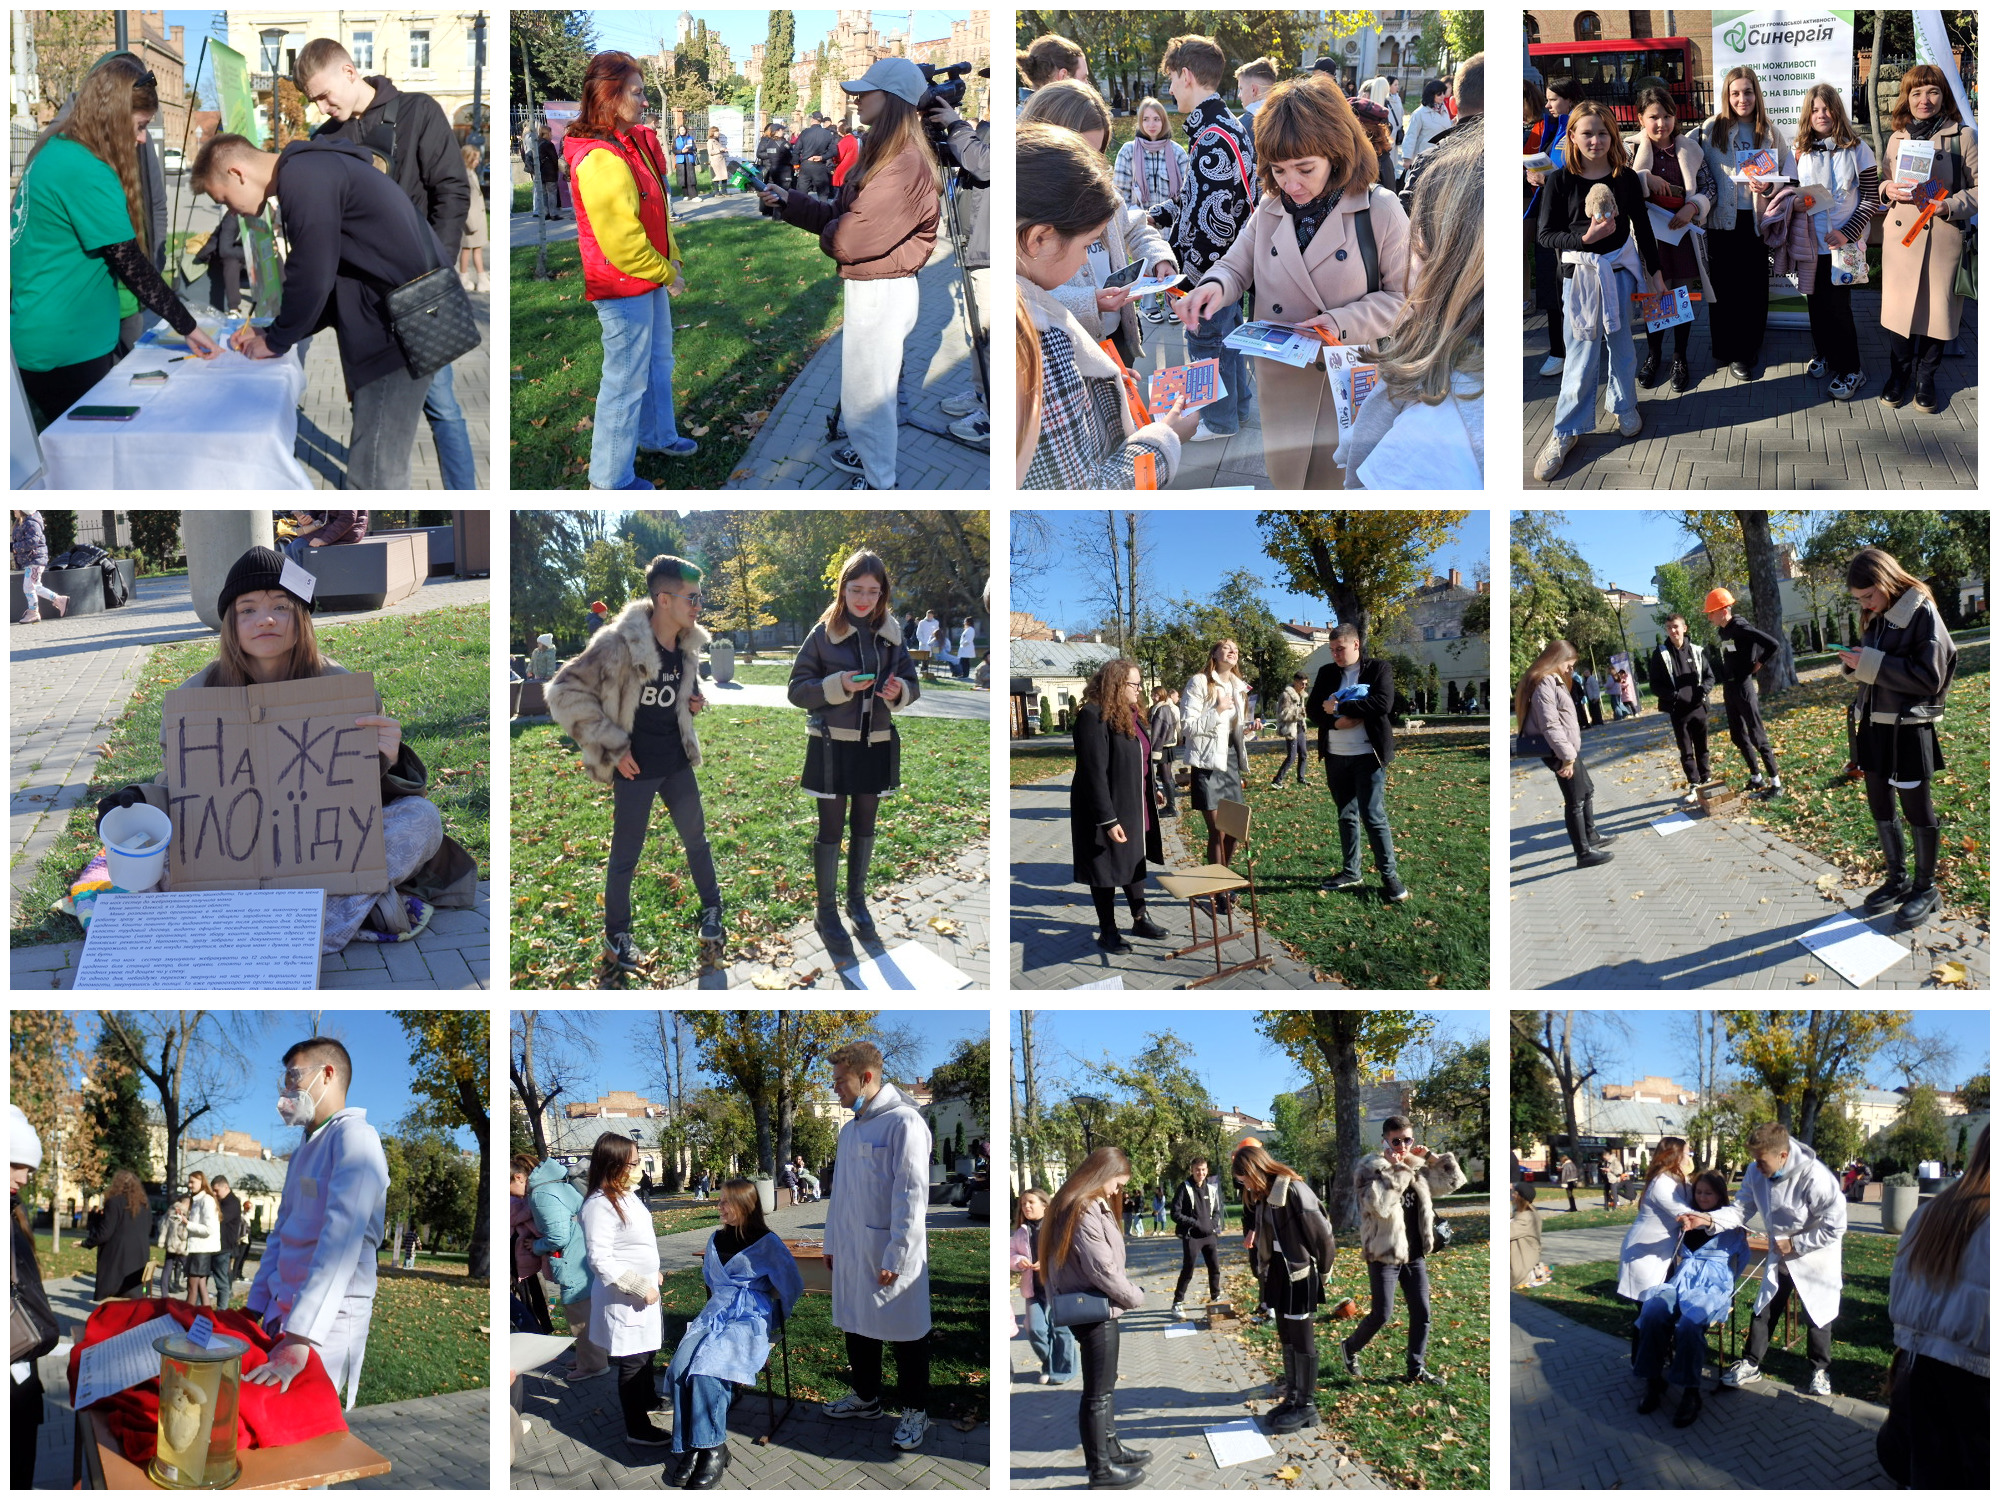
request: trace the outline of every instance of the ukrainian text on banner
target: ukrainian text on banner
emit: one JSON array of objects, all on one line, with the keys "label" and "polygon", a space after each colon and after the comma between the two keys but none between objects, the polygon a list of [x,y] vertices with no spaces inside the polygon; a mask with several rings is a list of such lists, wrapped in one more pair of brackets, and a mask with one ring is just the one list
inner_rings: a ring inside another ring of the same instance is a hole
[{"label": "ukrainian text on banner", "polygon": [[1854,64],[1853,10],[1717,10],[1712,12],[1712,45],[1716,106],[1719,113],[1727,109],[1726,75],[1736,67],[1746,65],[1756,70],[1770,124],[1787,143],[1794,138],[1805,92],[1814,82],[1828,82],[1840,89],[1851,116]]}]

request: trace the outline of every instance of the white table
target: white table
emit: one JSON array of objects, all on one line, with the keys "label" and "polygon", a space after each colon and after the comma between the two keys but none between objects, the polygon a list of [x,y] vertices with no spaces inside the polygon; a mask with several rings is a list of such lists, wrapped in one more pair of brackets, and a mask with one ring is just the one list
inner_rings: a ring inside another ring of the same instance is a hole
[{"label": "white table", "polygon": [[[140,345],[82,398],[78,405],[138,405],[141,411],[130,421],[56,420],[40,435],[49,488],[119,491],[271,489],[310,490],[311,478],[294,456],[298,405],[306,384],[296,351],[274,360],[252,360],[227,349],[211,362],[189,356],[171,364],[175,350]],[[156,369],[169,372],[166,385],[133,386],[131,375]]]}]

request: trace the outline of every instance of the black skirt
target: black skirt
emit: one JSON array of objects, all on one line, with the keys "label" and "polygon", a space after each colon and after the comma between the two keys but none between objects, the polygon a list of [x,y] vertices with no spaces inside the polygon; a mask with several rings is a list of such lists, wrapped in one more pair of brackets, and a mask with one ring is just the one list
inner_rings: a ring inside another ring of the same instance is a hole
[{"label": "black skirt", "polygon": [[1279,1316],[1310,1316],[1324,1301],[1324,1281],[1321,1276],[1311,1275],[1295,1280],[1290,1278],[1284,1258],[1280,1256],[1275,1259],[1265,1274],[1262,1288],[1263,1302]]},{"label": "black skirt", "polygon": [[804,790],[817,797],[891,794],[900,787],[900,739],[892,724],[887,738],[868,743],[857,740],[841,740],[828,737],[822,726],[809,725],[808,747],[802,785]]},{"label": "black skirt", "polygon": [[1895,781],[1917,781],[1927,779],[1946,766],[1935,724],[1923,723],[1891,725],[1869,722],[1862,725],[1855,743],[1855,760],[1862,770]]},{"label": "black skirt", "polygon": [[1232,757],[1229,764],[1219,769],[1191,767],[1190,794],[1190,807],[1197,811],[1214,811],[1225,801],[1245,801],[1242,779]]}]

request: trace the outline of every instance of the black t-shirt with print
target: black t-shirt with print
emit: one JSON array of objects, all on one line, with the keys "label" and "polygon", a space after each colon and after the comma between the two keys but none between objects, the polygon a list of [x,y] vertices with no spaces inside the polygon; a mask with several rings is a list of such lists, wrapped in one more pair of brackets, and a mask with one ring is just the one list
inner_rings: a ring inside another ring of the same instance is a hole
[{"label": "black t-shirt with print", "polygon": [[681,737],[678,720],[679,703],[683,688],[683,656],[678,647],[661,646],[655,641],[659,660],[656,671],[643,690],[632,728],[631,754],[639,766],[641,779],[663,778],[687,767],[689,762]]}]

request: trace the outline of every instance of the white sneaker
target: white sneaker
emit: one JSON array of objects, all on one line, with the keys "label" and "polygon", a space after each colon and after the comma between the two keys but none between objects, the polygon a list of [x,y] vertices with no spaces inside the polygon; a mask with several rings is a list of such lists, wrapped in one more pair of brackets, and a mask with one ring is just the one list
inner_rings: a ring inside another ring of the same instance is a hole
[{"label": "white sneaker", "polygon": [[1725,1386],[1736,1388],[1744,1387],[1758,1382],[1762,1377],[1758,1365],[1746,1358],[1738,1361],[1723,1373],[1722,1381]]},{"label": "white sneaker", "polygon": [[1172,1316],[1177,1320],[1185,1320],[1187,1315],[1184,1306],[1181,1302],[1175,1302],[1172,1306]]},{"label": "white sneaker", "polygon": [[1857,372],[1850,375],[1836,378],[1829,386],[1828,394],[1832,399],[1850,402],[1865,382],[1866,377],[1865,372]]},{"label": "white sneaker", "polygon": [[1680,800],[1682,805],[1691,808],[1700,806],[1700,799],[1697,789],[1690,786]]},{"label": "white sneaker", "polygon": [[930,1419],[924,1411],[911,1409],[902,1413],[892,1439],[894,1446],[906,1452],[920,1447],[930,1424]]},{"label": "white sneaker", "polygon": [[1808,1381],[1802,1388],[1804,1394],[1829,1397],[1833,1394],[1827,1372],[1823,1369],[1815,1368]]},{"label": "white sneaker", "polygon": [[1809,378],[1818,378],[1826,374],[1826,365],[1823,359],[1816,357],[1807,364],[1805,372]]},{"label": "white sneaker", "polygon": [[1573,435],[1553,434],[1534,470],[1534,477],[1539,481],[1548,482],[1557,477],[1569,452],[1576,446],[1577,438]]},{"label": "white sneaker", "polygon": [[1542,377],[1549,378],[1560,376],[1565,368],[1563,359],[1550,354],[1545,360],[1539,372]]},{"label": "white sneaker", "polygon": [[1640,433],[1642,426],[1642,417],[1639,411],[1636,409],[1619,417],[1619,430],[1622,436],[1628,438],[1636,437]]},{"label": "white sneaker", "polygon": [[954,418],[962,418],[984,410],[983,404],[976,393],[968,392],[948,398],[941,403],[941,408],[945,414]]},{"label": "white sneaker", "polygon": [[836,1419],[878,1419],[883,1411],[879,1400],[862,1398],[855,1393],[850,1392],[837,1400],[823,1405],[822,1410],[828,1417]]},{"label": "white sneaker", "polygon": [[955,438],[968,443],[983,446],[990,445],[990,427],[987,415],[982,411],[953,422],[949,426],[949,431]]},{"label": "white sneaker", "polygon": [[1217,440],[1223,440],[1235,436],[1235,434],[1217,432],[1208,427],[1205,421],[1200,421],[1190,441],[1199,442]]}]

